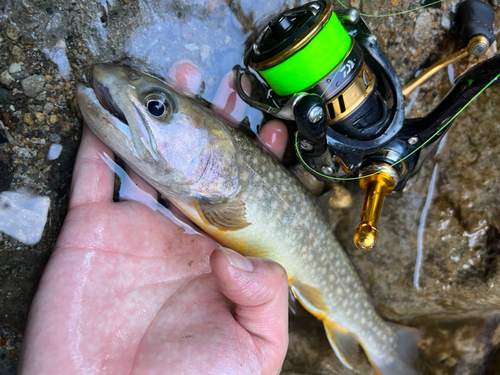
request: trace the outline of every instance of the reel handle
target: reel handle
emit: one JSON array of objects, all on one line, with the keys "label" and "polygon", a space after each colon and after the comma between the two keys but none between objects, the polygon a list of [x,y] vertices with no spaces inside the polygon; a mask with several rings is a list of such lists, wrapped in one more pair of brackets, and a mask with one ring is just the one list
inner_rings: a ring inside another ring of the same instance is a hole
[{"label": "reel handle", "polygon": [[483,35],[488,39],[490,46],[495,40],[495,36],[493,32],[493,26],[495,15],[493,8],[489,5],[479,0],[467,0],[459,5],[457,13],[457,23],[461,34],[467,44],[475,35]]}]

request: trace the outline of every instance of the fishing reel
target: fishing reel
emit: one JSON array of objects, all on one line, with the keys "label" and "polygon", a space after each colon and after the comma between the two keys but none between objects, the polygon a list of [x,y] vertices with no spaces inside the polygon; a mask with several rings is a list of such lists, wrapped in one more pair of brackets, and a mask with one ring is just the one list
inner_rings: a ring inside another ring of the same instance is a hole
[{"label": "fishing reel", "polygon": [[[294,140],[296,154],[307,170],[320,180],[328,181],[357,179],[365,193],[360,222],[354,232],[354,243],[361,250],[371,250],[376,246],[378,235],[378,223],[385,195],[404,188],[410,177],[418,172],[417,167],[421,148],[439,139],[448,129],[459,111],[486,86],[499,82],[500,55],[476,65],[462,76],[438,106],[424,118],[404,119],[404,98],[414,89],[440,69],[465,56],[484,54],[495,39],[493,32],[494,11],[490,6],[478,0],[467,0],[458,7],[458,21],[463,38],[468,42],[466,47],[431,66],[402,89],[391,64],[378,45],[376,37],[357,10],[349,9],[334,13],[332,1],[320,0],[282,12],[271,19],[257,34],[253,43],[244,56],[244,68],[236,66],[235,87],[241,98],[248,104],[274,117],[290,121],[296,129]],[[267,93],[266,97],[258,100],[249,96],[243,91],[241,82],[243,75],[254,75]]]}]

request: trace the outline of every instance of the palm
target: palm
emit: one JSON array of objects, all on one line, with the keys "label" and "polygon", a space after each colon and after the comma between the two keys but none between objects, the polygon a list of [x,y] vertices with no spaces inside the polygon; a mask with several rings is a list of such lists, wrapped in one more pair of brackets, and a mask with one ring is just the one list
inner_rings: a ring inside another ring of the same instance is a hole
[{"label": "palm", "polygon": [[[140,203],[129,201],[115,203],[111,200],[113,174],[97,154],[110,151],[86,129],[75,171],[76,177],[68,214],[53,254],[44,274],[31,310],[20,373],[141,373],[218,373],[275,373],[279,370],[286,346],[286,278],[276,264],[254,259],[256,277],[271,280],[267,288],[242,280],[249,291],[239,292],[231,286],[231,267],[224,266],[226,259],[219,251],[211,255],[217,244],[205,235],[189,234],[162,214]],[[236,311],[232,312],[227,296],[236,301]],[[254,318],[253,313],[263,316],[260,320]],[[269,276],[257,275],[261,270]]]}]

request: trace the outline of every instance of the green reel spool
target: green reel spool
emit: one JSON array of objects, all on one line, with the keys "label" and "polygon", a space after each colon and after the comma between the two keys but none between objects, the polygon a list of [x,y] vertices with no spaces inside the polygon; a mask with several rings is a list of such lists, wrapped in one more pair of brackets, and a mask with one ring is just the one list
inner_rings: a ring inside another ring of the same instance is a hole
[{"label": "green reel spool", "polygon": [[352,47],[352,39],[339,21],[333,10],[331,2],[317,1],[281,14],[273,20],[257,39],[249,65],[260,74],[277,95],[285,97],[309,89],[331,72],[341,63]]}]

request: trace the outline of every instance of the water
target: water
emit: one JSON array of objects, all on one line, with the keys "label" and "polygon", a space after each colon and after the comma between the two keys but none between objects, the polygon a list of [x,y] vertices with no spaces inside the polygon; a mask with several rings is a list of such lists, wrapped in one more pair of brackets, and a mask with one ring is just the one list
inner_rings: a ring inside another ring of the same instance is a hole
[{"label": "water", "polygon": [[[221,0],[166,1],[162,0],[68,1],[64,2],[25,0],[19,2],[9,1],[0,6],[3,17],[0,32],[0,67],[2,74],[14,63],[22,63],[20,72],[12,73],[12,81],[0,87],[15,99],[0,101],[0,112],[9,114],[9,122],[3,117],[0,126],[0,193],[27,187],[35,195],[51,201],[44,232],[38,245],[27,245],[4,234],[0,243],[0,320],[14,329],[13,340],[20,342],[29,304],[44,265],[53,247],[65,214],[74,158],[80,135],[80,121],[71,105],[77,82],[90,82],[92,64],[104,61],[125,61],[165,78],[176,61],[187,59],[199,66],[204,81],[199,96],[216,103],[219,83],[235,64],[241,63],[246,30],[245,18],[259,19],[289,5],[297,5],[295,1],[241,1],[242,13],[234,12]],[[416,184],[402,197],[394,196],[387,198],[380,224],[380,242],[378,248],[369,254],[360,253],[351,245],[352,232],[357,223],[362,196],[354,183],[347,186],[354,195],[352,208],[335,212],[339,222],[336,232],[352,259],[367,289],[385,318],[419,327],[424,331],[421,366],[426,374],[482,373],[498,344],[498,310],[500,306],[500,284],[497,261],[500,251],[500,203],[497,192],[500,182],[498,176],[500,132],[495,110],[500,104],[500,89],[490,90],[459,118],[441,152],[427,161]],[[443,3],[442,8],[386,19],[369,19],[370,23],[402,81],[407,82],[432,52],[439,54],[447,46],[446,31],[441,25],[441,16],[453,18],[452,9],[458,1]],[[299,311],[291,321],[291,345],[283,373],[352,373],[342,368],[329,347],[322,328],[312,317]],[[408,110],[408,116],[420,116],[433,107],[450,86],[450,74],[445,71],[423,86]],[[22,95],[24,74],[48,76],[44,90],[32,98]],[[392,5],[364,1],[351,1],[366,13],[391,13]],[[423,243],[418,291],[413,283],[416,265],[420,222]],[[239,121],[247,117],[254,128],[263,120],[257,111],[247,110],[237,115]],[[17,354],[0,346],[9,356],[0,360],[0,372],[17,361]],[[436,162],[439,166],[439,175],[435,178],[434,197],[425,200]],[[417,19],[430,19],[431,25],[420,25],[419,42],[411,36]],[[370,367],[360,353],[357,373],[369,373]],[[415,2],[400,1],[397,10],[415,7]],[[425,205],[427,214],[426,221],[420,216]],[[458,76],[462,67],[455,67],[453,77]],[[417,17],[423,12],[429,12],[431,17]],[[34,124],[25,121],[28,112]],[[13,50],[17,45],[25,57]]]}]

